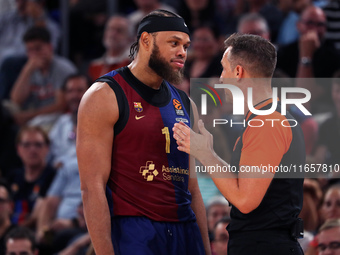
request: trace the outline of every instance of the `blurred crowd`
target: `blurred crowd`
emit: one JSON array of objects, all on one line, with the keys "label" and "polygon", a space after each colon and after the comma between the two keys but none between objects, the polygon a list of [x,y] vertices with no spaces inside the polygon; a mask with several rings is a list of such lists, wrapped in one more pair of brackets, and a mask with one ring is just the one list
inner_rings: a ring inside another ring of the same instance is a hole
[{"label": "blurred crowd", "polygon": [[[4,254],[5,249],[16,251],[26,248],[27,254],[36,254],[37,250],[42,254],[93,254],[82,209],[80,185],[75,145],[78,107],[83,94],[96,79],[112,70],[130,64],[129,54],[130,46],[136,39],[136,27],[143,16],[155,9],[166,9],[177,13],[183,17],[191,32],[191,43],[185,68],[183,82],[175,85],[190,95],[190,78],[211,78],[220,76],[222,69],[220,62],[224,49],[223,42],[231,34],[236,32],[259,35],[272,42],[277,48],[278,62],[274,77],[282,81],[281,86],[308,88],[312,98],[305,105],[313,115],[306,116],[293,106],[289,110],[301,125],[305,136],[307,164],[323,164],[338,170],[318,178],[306,178],[304,184],[304,204],[300,217],[304,220],[305,236],[300,242],[306,254],[321,254],[326,250],[340,250],[340,184],[339,179],[340,145],[340,0],[139,0],[117,1],[117,14],[110,16],[107,0],[69,0],[69,56],[61,56],[61,40],[65,35],[61,28],[62,17],[60,1],[30,0],[0,0],[0,215],[0,254]],[[212,250],[215,255],[227,254],[228,233],[224,230],[230,220],[228,202],[221,196],[210,178],[201,173],[198,180],[206,208]],[[237,137],[237,130],[228,130],[226,139],[228,143],[224,156],[227,160]],[[28,242],[28,246],[23,246],[22,241]]]}]

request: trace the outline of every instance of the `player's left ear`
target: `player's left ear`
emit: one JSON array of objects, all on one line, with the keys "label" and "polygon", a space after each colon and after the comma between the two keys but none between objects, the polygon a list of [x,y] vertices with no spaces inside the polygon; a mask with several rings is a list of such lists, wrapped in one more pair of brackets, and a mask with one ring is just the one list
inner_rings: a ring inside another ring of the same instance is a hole
[{"label": "player's left ear", "polygon": [[148,51],[151,49],[151,36],[152,38],[151,34],[147,33],[148,32],[144,32],[141,34],[140,43],[145,50]]}]

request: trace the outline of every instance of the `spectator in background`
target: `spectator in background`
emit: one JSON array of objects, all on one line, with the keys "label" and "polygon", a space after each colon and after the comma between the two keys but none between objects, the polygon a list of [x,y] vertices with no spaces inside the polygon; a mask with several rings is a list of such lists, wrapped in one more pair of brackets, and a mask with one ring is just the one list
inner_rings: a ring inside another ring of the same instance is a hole
[{"label": "spectator in background", "polygon": [[278,31],[282,23],[284,17],[282,11],[277,8],[271,1],[267,0],[246,0],[243,9],[243,14],[248,13],[257,13],[261,15],[267,22],[269,26],[269,28],[271,32],[271,40],[274,44],[276,42]]},{"label": "spectator in background", "polygon": [[90,236],[87,232],[80,237],[78,238],[66,247],[66,248],[59,252],[59,255],[68,255],[72,254],[83,255],[95,255],[93,248],[91,245],[91,241]]},{"label": "spectator in background", "polygon": [[[340,56],[332,44],[325,42],[326,24],[326,18],[324,12],[319,7],[311,6],[302,11],[301,18],[297,24],[297,27],[300,34],[300,39],[279,49],[278,56],[277,69],[280,69],[286,73],[289,77],[304,78],[311,78],[332,77],[335,71],[339,69],[340,65]],[[297,79],[296,86],[308,89],[311,93],[310,108],[312,112],[329,110],[331,100],[330,89],[331,85],[324,82],[320,83],[313,79]]]},{"label": "spectator in background", "polygon": [[336,0],[330,0],[327,4],[323,9],[325,13],[327,20],[327,25],[326,40],[328,40],[334,43],[335,48],[340,52],[340,1]]},{"label": "spectator in background", "polygon": [[219,220],[216,223],[213,230],[213,235],[214,239],[211,243],[212,247],[212,251],[214,255],[227,255],[227,250],[229,238],[229,234],[226,228],[228,225],[230,221],[230,217],[224,217]]},{"label": "spectator in background", "polygon": [[[107,19],[108,9],[108,0],[70,0],[69,27],[69,44],[69,52],[70,58],[80,70],[83,70],[83,64],[86,63],[86,67],[88,67],[88,61],[95,59],[102,55],[105,50],[102,44],[102,40],[105,23]],[[54,3],[59,1],[50,1]]]},{"label": "spectator in background", "polygon": [[214,227],[217,222],[224,217],[228,216],[229,218],[231,209],[227,200],[221,195],[213,197],[209,200],[207,205],[206,207],[209,236],[210,240],[213,240],[213,235],[212,235]]},{"label": "spectator in background", "polygon": [[18,168],[22,165],[18,156],[16,152],[15,141],[16,136],[18,131],[18,127],[13,122],[8,112],[3,108],[2,104],[0,104],[0,161],[0,177],[7,177],[10,169]]},{"label": "spectator in background", "polygon": [[39,254],[34,237],[34,234],[28,228],[24,227],[16,227],[10,231],[6,237],[5,241],[6,243],[6,255],[24,255],[22,254],[29,255],[37,255]]},{"label": "spectator in background", "polygon": [[195,32],[195,29],[199,27],[203,24],[211,23],[212,24],[220,24],[219,30],[224,32],[225,25],[219,17],[215,9],[215,2],[207,0],[181,0],[182,2],[180,7],[178,10],[178,14],[183,17],[191,33]]},{"label": "spectator in background", "polygon": [[38,218],[37,231],[37,240],[41,240],[46,231],[50,231],[56,232],[68,228],[75,226],[73,225],[79,226],[77,219],[77,209],[81,201],[81,196],[80,183],[77,159],[73,158],[66,162],[58,171],[47,193],[46,199],[42,203]]},{"label": "spectator in background", "polygon": [[90,236],[87,232],[69,245],[63,250],[59,252],[59,255],[67,255],[71,254],[84,255],[93,255],[95,254],[91,245],[91,241]]},{"label": "spectator in background", "polygon": [[241,17],[238,23],[237,29],[237,33],[238,32],[242,34],[249,34],[258,35],[268,40],[270,40],[270,33],[267,21],[259,14],[257,13],[251,13],[245,15]]},{"label": "spectator in background", "polygon": [[167,10],[168,11],[175,12],[175,11],[172,7],[162,3],[160,0],[134,0],[135,3],[138,9],[127,16],[131,24],[133,31],[134,34],[136,30],[139,22],[141,21],[144,16],[153,11],[159,9]]},{"label": "spectator in background", "polygon": [[22,38],[25,32],[32,26],[40,26],[45,27],[51,33],[52,37],[51,43],[56,49],[60,35],[60,31],[58,25],[54,21],[47,17],[42,0],[16,0],[16,10],[10,11],[7,13],[3,13],[0,17],[0,64],[6,56],[22,54],[25,54],[25,46],[23,43]]},{"label": "spectator in background", "polygon": [[[299,33],[295,24],[299,21],[301,13],[309,6],[310,6],[312,1],[310,0],[293,0],[295,1],[291,1],[291,7],[286,17],[285,17],[279,30],[277,42],[278,45],[283,46],[281,45],[286,45],[292,43],[297,40],[298,40],[299,36]],[[284,0],[286,1],[284,2],[290,2],[288,1]]]},{"label": "spectator in background", "polygon": [[81,99],[83,95],[89,87],[90,83],[89,79],[85,76],[80,74],[73,74],[66,78],[65,82],[61,88],[65,97],[67,108],[67,113],[61,115],[53,126],[49,134],[49,137],[51,141],[50,152],[52,162],[54,166],[58,168],[63,164],[65,160],[72,158],[76,158],[76,136],[77,116],[79,104]]},{"label": "spectator in background", "polygon": [[317,180],[305,178],[303,186],[303,206],[299,216],[303,220],[304,234],[303,238],[299,239],[298,240],[304,252],[309,247],[309,243],[314,239],[314,234],[319,225],[319,215],[318,211],[320,206],[323,194],[321,188]]},{"label": "spectator in background", "polygon": [[205,24],[198,27],[194,32],[192,38],[192,42],[191,53],[192,57],[188,59],[186,64],[184,68],[184,78],[181,84],[175,84],[180,86],[177,87],[189,94],[190,86],[190,78],[202,78],[219,77],[222,70],[222,68],[220,64],[220,60],[222,56],[219,46],[219,38],[220,34],[217,28],[209,24]]},{"label": "spectator in background", "polygon": [[[330,222],[335,222],[339,220],[340,218],[340,185],[336,183],[336,185],[329,186],[324,195],[322,204],[319,212],[320,216],[320,220],[319,224],[322,225],[320,228],[319,233],[324,227],[322,226],[327,225],[329,221]],[[321,253],[320,249],[318,254],[318,245],[323,242],[321,241],[320,243],[319,234],[314,237],[314,240],[309,243],[309,246],[306,255],[310,255],[331,254],[335,254],[333,253]],[[339,253],[334,253],[337,254]]]},{"label": "spectator in background", "polygon": [[12,197],[10,188],[6,181],[2,179],[0,179],[0,254],[5,254],[5,237],[8,232],[12,229],[14,228],[14,226],[11,222],[10,218],[13,211],[12,206]]},{"label": "spectator in background", "polygon": [[122,16],[112,16],[108,21],[105,28],[103,40],[103,44],[106,50],[105,54],[100,58],[92,61],[89,66],[88,73],[90,77],[93,81],[112,70],[117,69],[130,63],[129,54],[129,48],[132,41],[132,31],[133,29],[128,19]]},{"label": "spectator in background", "polygon": [[15,10],[15,1],[11,0],[0,0],[0,5],[1,7],[0,12],[0,16],[4,15],[2,14],[8,13],[14,10]]},{"label": "spectator in background", "polygon": [[313,233],[318,228],[319,224],[319,219],[318,210],[321,204],[323,194],[320,186],[317,180],[311,179],[306,178],[304,181],[303,190],[303,207],[300,213],[300,217],[303,219],[304,223],[304,230]]},{"label": "spectator in background", "polygon": [[311,163],[340,164],[340,149],[339,145],[340,139],[340,132],[339,134],[340,126],[340,70],[334,74],[332,82],[331,93],[334,105],[334,111],[331,117],[321,124],[319,130],[319,138],[313,155],[310,159]]},{"label": "spectator in background", "polygon": [[42,201],[55,175],[55,171],[51,166],[47,164],[46,157],[49,150],[49,140],[47,134],[39,127],[23,127],[19,132],[16,143],[18,153],[23,163],[23,168],[14,170],[8,178],[12,188],[14,203],[14,214],[12,220],[13,223],[17,223],[21,225],[34,226],[36,222],[38,212],[39,212]]},{"label": "spectator in background", "polygon": [[13,114],[15,119],[18,124],[24,124],[40,114],[40,120],[36,119],[36,124],[44,124],[48,126],[55,120],[57,114],[65,110],[65,105],[60,88],[65,78],[69,75],[76,72],[76,69],[71,62],[64,58],[54,55],[49,32],[45,28],[39,27],[31,27],[25,34],[23,39],[25,43],[28,58],[27,62],[20,73],[11,92],[11,102],[20,108],[19,112]]},{"label": "spectator in background", "polygon": [[[318,138],[318,124],[314,118],[314,117],[309,115],[305,115],[296,105],[292,104],[288,106],[288,110],[301,126],[303,133],[304,137],[306,154],[307,158],[307,162],[310,162],[310,158],[314,151],[315,146]],[[280,70],[275,70],[273,77],[276,78],[272,80],[272,87],[277,88],[278,92],[278,97],[281,98],[281,92],[282,88],[294,87],[294,79],[290,78],[284,72]],[[300,95],[297,93],[289,93],[285,95],[289,99],[293,99],[298,97]]]},{"label": "spectator in background", "polygon": [[321,207],[320,212],[321,224],[325,223],[327,220],[340,218],[340,184],[336,184],[331,186],[326,190],[324,197]]},{"label": "spectator in background", "polygon": [[318,239],[318,244],[317,248],[318,252],[318,255],[336,255],[340,254],[340,219],[338,218],[339,219],[335,219],[327,221],[326,223],[322,225],[319,231],[317,241]]},{"label": "spectator in background", "polygon": [[194,78],[200,78],[219,77],[222,70],[220,63],[220,61],[222,54],[219,47],[219,42],[218,42],[220,34],[217,28],[211,25],[206,24],[198,27],[194,32],[192,38],[192,51],[193,59],[188,60],[184,70],[184,74],[187,79]]},{"label": "spectator in background", "polygon": [[6,57],[0,65],[0,100],[9,100],[10,98],[10,93],[12,88],[22,69],[26,63],[27,61],[27,57],[23,55],[23,56],[14,55],[12,56]]},{"label": "spectator in background", "polygon": [[66,162],[57,172],[57,174],[52,183],[47,193],[46,199],[42,202],[41,209],[38,216],[38,220],[36,236],[38,241],[43,243],[46,242],[46,238],[51,232],[54,237],[54,240],[48,245],[52,246],[54,251],[61,250],[71,239],[77,235],[82,234],[86,231],[86,226],[83,214],[83,208],[81,205],[79,210],[78,208],[81,203],[81,196],[80,183],[77,159],[73,158]]}]

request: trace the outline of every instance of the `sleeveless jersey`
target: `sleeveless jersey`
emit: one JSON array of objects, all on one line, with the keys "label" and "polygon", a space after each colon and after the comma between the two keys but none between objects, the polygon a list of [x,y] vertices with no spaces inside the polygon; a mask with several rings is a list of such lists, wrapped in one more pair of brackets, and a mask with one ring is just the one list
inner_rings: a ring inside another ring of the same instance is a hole
[{"label": "sleeveless jersey", "polygon": [[[266,116],[259,116],[248,112],[246,119],[247,124],[252,120],[251,125],[255,126],[263,121],[267,123],[262,127],[252,127],[248,125],[242,132],[240,137],[236,142],[232,156],[231,165],[235,167],[240,171],[239,166],[283,166],[297,166],[305,164],[305,149],[303,133],[299,125],[295,123],[293,118],[288,111],[286,116],[281,115],[281,107],[279,101],[275,112]],[[292,225],[296,220],[302,208],[303,196],[303,174],[297,173],[296,178],[284,178],[284,172],[277,171],[263,199],[258,207],[248,214],[244,214],[234,206],[231,208],[231,222],[227,228],[229,232],[265,230],[274,229],[281,229],[289,230]],[[268,99],[254,107],[257,109],[266,110],[272,108],[272,99]],[[265,121],[265,119],[276,119],[275,124],[270,121]]]},{"label": "sleeveless jersey", "polygon": [[176,142],[173,136],[172,128],[176,122],[182,121],[190,126],[190,120],[188,112],[190,105],[189,99],[184,92],[178,90],[164,80],[159,90],[155,90],[140,82],[130,71],[127,66],[111,72],[96,81],[106,81],[116,94],[119,110],[119,119],[114,128],[114,135],[112,157],[112,167],[107,186],[107,197],[112,216],[144,216],[155,221],[161,221],[174,222],[195,220],[195,216],[191,208],[191,195],[188,189],[189,173],[189,159],[186,153],[178,151]]}]

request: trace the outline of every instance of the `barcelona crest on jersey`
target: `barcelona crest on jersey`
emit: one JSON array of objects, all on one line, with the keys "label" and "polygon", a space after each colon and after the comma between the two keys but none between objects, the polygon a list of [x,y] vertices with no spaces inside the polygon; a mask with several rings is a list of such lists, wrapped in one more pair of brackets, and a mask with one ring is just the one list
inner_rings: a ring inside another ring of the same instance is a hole
[{"label": "barcelona crest on jersey", "polygon": [[139,113],[143,111],[143,108],[140,102],[134,102],[134,108],[138,113],[139,111]]}]

